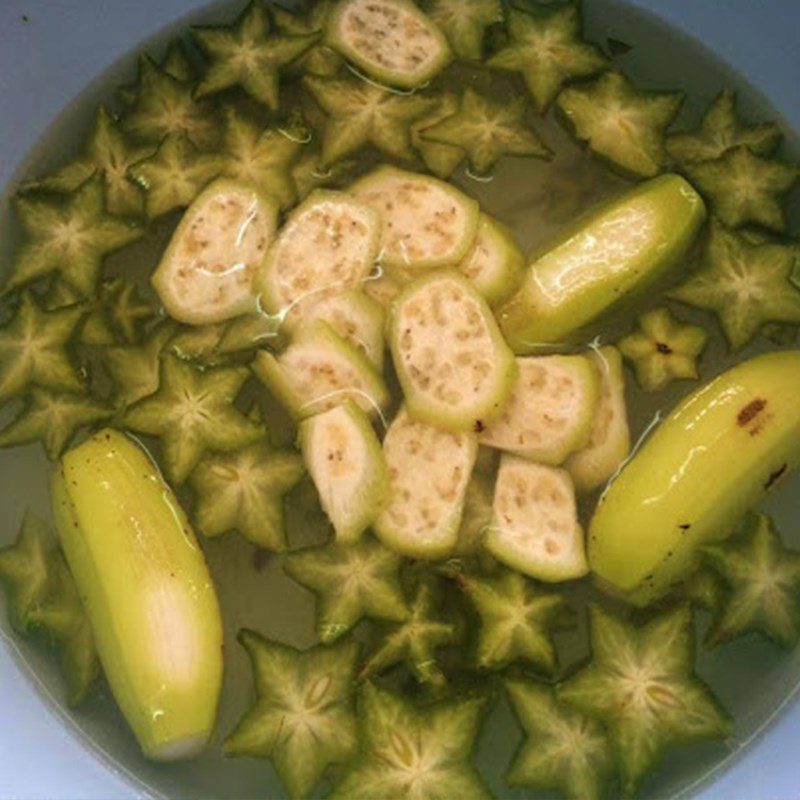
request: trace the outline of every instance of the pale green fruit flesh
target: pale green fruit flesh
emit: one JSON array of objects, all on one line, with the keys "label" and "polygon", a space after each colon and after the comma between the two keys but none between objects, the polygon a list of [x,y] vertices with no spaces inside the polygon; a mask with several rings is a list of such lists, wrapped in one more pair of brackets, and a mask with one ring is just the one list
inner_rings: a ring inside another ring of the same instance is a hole
[{"label": "pale green fruit flesh", "polygon": [[624,468],[602,498],[589,528],[589,565],[600,583],[638,605],[646,605],[668,592],[672,586],[687,577],[696,564],[698,548],[705,543],[727,537],[738,519],[749,509],[758,505],[777,480],[800,462],[800,406],[796,397],[800,380],[800,350],[766,354],[740,364],[690,395],[656,430],[636,456]]},{"label": "pale green fruit flesh", "polygon": [[119,432],[107,428],[65,455],[52,477],[52,500],[59,536],[90,621],[104,672],[117,702],[148,758],[170,760],[192,756],[204,747],[214,726],[222,676],[222,625],[216,593],[202,553],[181,507],[149,457],[133,440]]},{"label": "pale green fruit flesh", "polygon": [[518,353],[533,353],[542,345],[569,341],[584,328],[624,299],[647,288],[686,254],[705,217],[703,200],[683,177],[668,174],[643,183],[618,199],[595,210],[572,225],[543,251],[533,255],[521,289],[497,311],[500,325],[512,349]]}]

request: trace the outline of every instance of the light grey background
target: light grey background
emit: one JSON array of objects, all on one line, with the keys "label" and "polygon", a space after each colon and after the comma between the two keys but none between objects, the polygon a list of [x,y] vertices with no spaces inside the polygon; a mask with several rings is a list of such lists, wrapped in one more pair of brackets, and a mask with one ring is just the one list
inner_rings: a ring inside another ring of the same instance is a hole
[{"label": "light grey background", "polygon": [[[6,183],[20,159],[60,109],[94,77],[144,37],[201,4],[190,0],[0,0],[0,187]],[[0,645],[0,798],[85,800],[135,797],[135,791],[94,760],[58,721],[45,712],[32,687],[17,670],[6,647]],[[635,0],[639,4],[699,38],[746,76],[777,106],[794,129],[800,129],[800,48],[796,34],[800,26],[799,0]],[[795,706],[777,722],[742,761],[701,794],[702,800],[784,800],[800,796],[800,705]]]}]

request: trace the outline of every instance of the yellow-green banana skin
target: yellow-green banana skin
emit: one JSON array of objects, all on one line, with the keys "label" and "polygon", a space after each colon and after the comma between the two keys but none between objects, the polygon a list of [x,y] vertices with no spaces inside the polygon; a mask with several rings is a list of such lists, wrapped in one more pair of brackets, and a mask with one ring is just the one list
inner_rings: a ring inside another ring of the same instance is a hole
[{"label": "yellow-green banana skin", "polygon": [[192,756],[204,747],[214,726],[222,678],[222,622],[216,592],[206,564],[184,512],[147,453],[127,435],[108,428],[65,454],[54,472],[51,484],[52,501],[59,537],[91,623],[101,663],[112,692],[147,757],[164,761]]},{"label": "yellow-green banana skin", "polygon": [[728,536],[741,514],[758,504],[777,482],[800,462],[800,351],[785,351],[759,356],[734,367],[688,397],[666,418],[608,488],[600,502],[588,530],[589,564],[599,584],[642,607],[663,596],[693,568],[699,545]]}]

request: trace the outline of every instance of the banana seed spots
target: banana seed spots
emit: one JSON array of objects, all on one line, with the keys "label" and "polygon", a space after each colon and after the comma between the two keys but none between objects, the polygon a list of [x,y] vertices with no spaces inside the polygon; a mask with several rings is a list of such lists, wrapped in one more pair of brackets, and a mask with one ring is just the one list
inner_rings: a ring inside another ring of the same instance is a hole
[{"label": "banana seed spots", "polygon": [[[761,398],[757,398],[742,408],[737,417],[737,424],[741,427],[746,427],[761,414],[767,405],[767,401]],[[751,433],[759,432],[756,430]]]}]

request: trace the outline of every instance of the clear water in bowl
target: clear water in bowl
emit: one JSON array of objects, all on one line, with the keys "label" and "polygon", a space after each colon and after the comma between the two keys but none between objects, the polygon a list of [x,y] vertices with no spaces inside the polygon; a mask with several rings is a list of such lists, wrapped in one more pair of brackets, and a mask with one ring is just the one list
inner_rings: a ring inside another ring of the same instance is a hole
[{"label": "clear water in bowl", "polygon": [[[269,763],[251,759],[223,760],[217,745],[249,703],[251,690],[249,666],[234,637],[243,625],[303,648],[313,642],[313,597],[283,575],[277,559],[259,559],[251,546],[236,536],[202,542],[219,589],[226,625],[226,675],[217,735],[205,757],[172,766],[144,761],[105,688],[77,712],[58,711],[95,749],[149,793],[177,798],[281,798],[281,788]],[[744,747],[789,699],[800,676],[800,650],[788,656],[768,642],[747,637],[714,651],[699,649],[697,670],[735,716],[736,730],[730,742],[694,745],[671,752],[643,786],[642,797],[662,797],[685,795]],[[557,156],[552,163],[515,159],[504,160],[488,183],[462,175],[458,181],[482,202],[484,209],[509,224],[526,250],[540,245],[565,222],[595,202],[619,190],[626,183],[581,151],[550,117],[538,126]],[[746,81],[697,43],[646,14],[615,0],[593,0],[585,3],[588,36],[603,45],[609,37],[634,46],[618,63],[643,86],[669,89],[683,87],[688,94],[681,122],[695,122],[702,107],[725,85],[737,88],[743,113],[760,119],[780,116]],[[130,79],[133,57],[129,54],[88,87],[59,117],[32,149],[18,177],[42,173],[74,150],[87,127],[95,103],[109,99],[115,86]],[[12,540],[26,507],[48,514],[47,480],[50,468],[37,445],[0,452],[0,483],[4,488],[4,501],[0,506],[0,546]],[[498,701],[481,735],[476,761],[498,798],[528,798],[532,792],[507,790],[502,776],[521,736],[506,704]],[[45,702],[61,707],[62,691],[54,661],[41,648],[13,639],[20,667],[36,678]],[[145,276],[155,265],[176,218],[161,222],[149,238],[110,260],[110,270]],[[692,386],[683,382],[655,398],[643,394],[629,381],[629,401],[635,435],[642,433],[658,410],[669,409]],[[800,490],[800,475],[787,480],[768,505],[790,542],[800,548],[800,525],[792,502]],[[233,17],[239,8],[220,2],[204,8],[151,38],[143,47],[158,54],[170,38],[191,24],[223,22]],[[324,534],[315,515],[307,513],[301,485],[289,510],[289,533],[293,546],[321,539]],[[733,363],[715,326],[714,335],[703,364],[703,378],[710,378]],[[7,269],[15,243],[9,215],[0,221],[0,268]],[[562,640],[567,664],[586,655],[583,630]],[[600,333],[606,341],[630,327],[635,308],[608,323]],[[796,134],[787,130],[786,155],[800,155]],[[682,317],[708,325],[710,318],[681,308]],[[747,357],[766,347],[761,341],[741,355]],[[3,632],[9,634],[4,612],[0,617]]]}]

